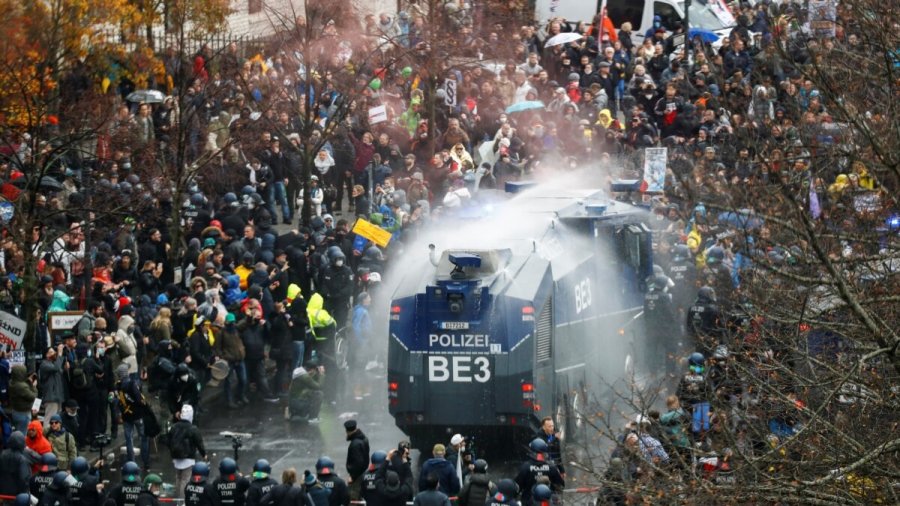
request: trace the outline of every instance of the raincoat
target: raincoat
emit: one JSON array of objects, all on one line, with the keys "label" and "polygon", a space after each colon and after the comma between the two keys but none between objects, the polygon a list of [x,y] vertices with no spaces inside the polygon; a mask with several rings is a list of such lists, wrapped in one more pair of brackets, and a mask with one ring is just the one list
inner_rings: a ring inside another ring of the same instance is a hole
[{"label": "raincoat", "polygon": [[320,337],[316,334],[317,329],[321,329],[335,324],[335,321],[328,311],[323,308],[324,300],[322,296],[318,293],[314,293],[311,297],[307,304],[307,315],[309,319],[310,327],[317,340],[324,340],[326,337]]},{"label": "raincoat", "polygon": [[48,308],[47,313],[52,312],[67,311],[70,298],[68,294],[63,291],[59,290],[54,290],[51,303]]},{"label": "raincoat", "polygon": [[[52,452],[52,445],[46,438],[43,433],[43,426],[41,420],[32,420],[28,426],[28,431],[35,430],[35,437],[26,436],[26,447],[34,452],[38,455],[41,455]],[[37,463],[32,465],[32,474],[37,473],[42,464]]]}]

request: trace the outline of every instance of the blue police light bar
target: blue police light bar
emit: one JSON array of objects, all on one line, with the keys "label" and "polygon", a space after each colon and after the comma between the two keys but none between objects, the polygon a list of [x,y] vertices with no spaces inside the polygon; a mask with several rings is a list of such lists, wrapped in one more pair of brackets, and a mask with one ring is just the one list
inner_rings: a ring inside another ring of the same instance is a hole
[{"label": "blue police light bar", "polygon": [[535,186],[537,182],[531,181],[507,181],[505,185],[504,189],[506,193],[510,193],[514,194],[528,189]]},{"label": "blue police light bar", "polygon": [[590,216],[599,216],[604,214],[607,208],[607,204],[588,204],[584,206],[585,208],[585,212]]},{"label": "blue police light bar", "polygon": [[610,185],[610,192],[637,192],[640,188],[641,180],[635,179],[621,179],[613,181]]},{"label": "blue police light bar", "polygon": [[481,258],[475,254],[458,253],[456,254],[450,254],[449,257],[450,262],[454,265],[461,268],[466,267],[480,268],[481,264]]}]

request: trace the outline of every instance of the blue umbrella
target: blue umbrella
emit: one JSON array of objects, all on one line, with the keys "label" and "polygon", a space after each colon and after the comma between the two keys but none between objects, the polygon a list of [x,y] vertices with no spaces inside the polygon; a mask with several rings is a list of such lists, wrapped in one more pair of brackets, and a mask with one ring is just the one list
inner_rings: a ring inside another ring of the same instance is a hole
[{"label": "blue umbrella", "polygon": [[711,31],[705,29],[699,28],[691,28],[688,33],[690,41],[696,37],[700,37],[703,42],[709,44],[717,41],[720,37],[715,33]]},{"label": "blue umbrella", "polygon": [[543,109],[545,106],[543,102],[539,101],[524,101],[515,103],[510,106],[506,108],[506,113],[509,114],[526,111],[528,110]]},{"label": "blue umbrella", "polygon": [[748,210],[743,209],[736,212],[732,211],[723,212],[718,215],[718,221],[721,223],[726,224],[734,228],[745,229],[750,230],[759,228],[764,224],[763,220]]}]

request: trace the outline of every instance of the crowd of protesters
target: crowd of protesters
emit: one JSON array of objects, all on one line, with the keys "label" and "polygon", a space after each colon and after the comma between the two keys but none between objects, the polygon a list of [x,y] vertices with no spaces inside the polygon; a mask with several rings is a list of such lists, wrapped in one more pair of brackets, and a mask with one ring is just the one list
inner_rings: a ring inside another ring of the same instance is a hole
[{"label": "crowd of protesters", "polygon": [[[886,206],[860,213],[857,198],[885,193],[864,162],[834,158],[818,167],[812,164],[811,147],[826,150],[848,140],[829,112],[830,103],[803,73],[818,51],[867,51],[840,7],[837,35],[823,39],[801,31],[804,13],[795,3],[734,4],[738,26],[715,47],[697,37],[688,53],[671,42],[682,26],[661,26],[636,47],[626,23],[612,31],[599,29],[601,17],[577,27],[560,20],[514,30],[498,24],[473,33],[477,11],[446,4],[449,20],[467,42],[464,56],[502,60],[498,66],[476,64],[457,69],[447,62],[441,72],[457,81],[457,105],[445,106],[446,92],[424,93],[423,60],[383,67],[368,56],[384,40],[392,41],[395,53],[426,43],[431,29],[421,8],[365,20],[365,28],[327,24],[320,38],[333,44],[316,72],[305,72],[310,62],[282,50],[242,56],[236,44],[215,53],[205,45],[192,56],[169,50],[164,59],[169,79],[158,87],[170,95],[159,105],[122,103],[88,155],[63,155],[49,165],[62,184],[37,193],[30,251],[39,258],[36,337],[43,357],[35,371],[0,357],[5,449],[0,465],[3,473],[20,468],[23,479],[38,469],[69,469],[98,435],[125,436],[129,462],[138,443],[144,470],[152,465],[149,443],[170,422],[202,420],[204,391],[221,381],[227,408],[250,404],[251,387],[262,401],[281,404],[286,418],[316,423],[321,404],[337,395],[327,382],[345,365],[334,344],[338,333],[351,345],[347,365],[359,369],[378,366],[368,362],[374,333],[386,311],[368,310],[392,252],[426,226],[434,227],[481,188],[500,187],[504,181],[581,166],[639,179],[641,148],[668,147],[667,190],[653,199],[657,272],[648,293],[666,296],[650,300],[650,328],[672,323],[694,338],[689,372],[665,412],[639,416],[622,436],[610,473],[625,482],[651,475],[641,460],[657,465],[698,444],[723,456],[716,424],[741,424],[716,408],[741,404],[742,383],[727,371],[726,321],[740,308],[739,289],[756,257],[786,267],[803,251],[774,244],[764,223],[757,226],[751,242],[734,234],[728,217],[703,206],[706,199],[740,185],[750,194],[801,175],[807,183],[803,199],[813,217],[840,227],[882,222],[894,211]],[[8,136],[0,169],[6,199],[20,197],[16,179],[24,178],[54,150],[53,138],[35,146],[28,131]],[[175,132],[184,132],[190,162],[212,154],[214,170],[188,184],[184,202],[174,202],[172,187],[151,169],[174,157]],[[413,495],[409,464],[394,452],[373,457],[373,485],[386,505],[403,503]],[[23,245],[3,241],[0,310],[22,316]],[[87,191],[134,207],[125,219],[104,216],[87,224],[78,211]],[[776,441],[745,441],[746,452],[773,446],[796,430],[798,419],[789,414],[767,422]],[[362,85],[356,95],[336,91],[322,76],[351,65]],[[359,216],[393,234],[386,249],[350,231]],[[46,314],[58,311],[83,311],[72,329],[51,334]],[[510,504],[519,492],[530,502],[534,482],[514,489],[502,481],[493,501]],[[171,207],[180,206],[186,248],[172,242]],[[581,29],[583,39],[546,48],[553,34]],[[314,169],[303,195],[303,154],[316,146]],[[204,483],[203,468],[180,466],[182,482]],[[426,472],[419,489],[458,493]],[[384,104],[388,121],[370,123],[369,110]],[[297,204],[308,197],[313,218],[303,223]],[[305,475],[306,492],[315,504],[316,475]],[[122,81],[108,91],[124,99],[132,89]],[[419,494],[415,501],[432,505],[447,499]],[[544,105],[516,112],[515,104],[538,101]],[[314,108],[315,125],[308,130],[306,108]],[[849,244],[838,256],[852,256],[860,251]],[[22,492],[5,481],[0,494]],[[435,122],[428,122],[429,100],[434,100]],[[286,484],[298,483],[299,477],[286,473]]]}]

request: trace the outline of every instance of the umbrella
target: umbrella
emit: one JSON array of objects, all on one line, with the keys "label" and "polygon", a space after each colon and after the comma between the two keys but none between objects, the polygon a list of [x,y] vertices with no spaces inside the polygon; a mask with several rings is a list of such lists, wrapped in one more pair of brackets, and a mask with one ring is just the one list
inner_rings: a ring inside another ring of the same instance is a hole
[{"label": "umbrella", "polygon": [[126,100],[130,102],[141,103],[163,103],[165,99],[165,95],[161,92],[156,90],[137,90],[127,95]]},{"label": "umbrella", "polygon": [[531,110],[539,109],[543,109],[545,106],[543,102],[539,101],[521,101],[513,104],[506,108],[506,113],[509,114]]},{"label": "umbrella", "polygon": [[551,47],[555,46],[562,45],[582,39],[583,35],[578,33],[572,32],[565,32],[556,35],[552,37],[546,41],[544,47]]},{"label": "umbrella", "polygon": [[718,221],[735,228],[745,229],[749,230],[758,228],[763,225],[763,220],[748,210],[743,209],[736,212],[732,211],[723,212],[718,215]]},{"label": "umbrella", "polygon": [[[43,176],[40,181],[39,189],[46,190],[57,192],[64,190],[62,184],[54,178],[50,176]],[[20,177],[10,182],[13,185],[20,188],[25,188],[29,181],[24,177]]]},{"label": "umbrella", "polygon": [[688,33],[690,41],[696,37],[700,37],[703,42],[709,44],[717,41],[720,37],[715,33],[711,31],[705,29],[699,28],[691,28]]}]

